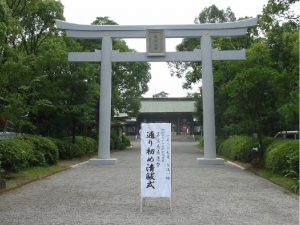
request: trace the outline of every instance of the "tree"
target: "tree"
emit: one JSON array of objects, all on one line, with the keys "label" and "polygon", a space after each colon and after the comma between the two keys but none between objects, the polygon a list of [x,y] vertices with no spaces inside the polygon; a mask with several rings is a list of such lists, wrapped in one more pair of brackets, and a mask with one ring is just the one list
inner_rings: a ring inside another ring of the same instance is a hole
[{"label": "tree", "polygon": [[152,98],[167,98],[169,94],[170,93],[167,93],[163,91],[162,91],[158,93],[153,95]]},{"label": "tree", "polygon": [[200,12],[199,16],[195,18],[194,22],[198,24],[199,23],[220,23],[234,21],[236,20],[236,18],[230,7],[227,8],[226,11],[218,9],[216,6],[216,5],[213,4],[212,6],[206,7]]},{"label": "tree", "polygon": [[293,10],[295,7],[295,3],[299,1],[297,0],[269,0],[266,6],[264,6],[262,15],[260,15],[259,22],[263,32],[267,32],[276,28],[279,27],[282,22],[291,21],[289,22],[297,26],[300,22],[300,15],[296,15],[298,14]]},{"label": "tree", "polygon": [[18,1],[14,0],[9,0],[9,5],[13,13],[19,24],[22,28],[21,32],[10,39],[10,42],[15,46],[20,42],[22,47],[25,51],[27,55],[33,54],[37,55],[40,46],[48,37],[57,33],[55,26],[55,19],[64,19],[63,14],[63,6],[60,1],[50,0],[34,0],[28,1],[22,0]]},{"label": "tree", "polygon": [[[213,62],[215,98],[216,131],[218,136],[236,134],[247,134],[258,133],[259,138],[265,135],[272,135],[279,130],[298,129],[299,119],[299,96],[298,92],[299,84],[298,78],[299,72],[299,34],[298,27],[295,22],[298,17],[292,14],[289,10],[295,1],[282,1],[270,0],[264,10],[264,14],[260,16],[259,22],[265,36],[258,36],[256,30],[249,30],[247,35],[244,39],[229,38],[213,39],[213,46],[223,50],[234,49],[247,48],[247,57],[246,61],[233,62]],[[173,74],[180,76],[185,76],[186,81],[185,88],[201,79],[201,69],[200,64],[191,63],[187,64],[179,63],[171,65]],[[224,14],[213,6],[201,12],[198,21],[209,22],[220,21],[224,21]],[[178,50],[191,50],[195,48],[199,48],[199,42],[196,40],[185,40],[178,46]],[[284,20],[279,21],[280,15]],[[229,17],[234,21],[234,16]]]},{"label": "tree", "polygon": [[[63,33],[55,29],[55,19],[63,19],[63,7],[59,1],[51,0],[36,0],[30,1],[16,0],[6,1],[0,0],[0,11],[5,12],[0,22],[0,26],[6,28],[0,35],[1,47],[4,46],[1,52],[0,77],[1,88],[0,95],[8,99],[10,103],[3,111],[5,116],[14,122],[20,131],[58,137],[71,135],[74,143],[76,134],[86,134],[97,126],[100,82],[99,75],[99,64],[83,63],[68,63],[67,58],[67,52],[74,51],[91,51],[101,48],[101,41],[77,40],[65,38]],[[140,105],[140,96],[147,91],[147,83],[150,78],[148,63],[129,63],[121,64],[114,63],[113,68],[113,104],[112,111],[126,111],[137,112]],[[121,51],[131,51],[123,40],[115,39],[112,47]],[[117,24],[107,17],[98,17],[95,22],[101,24]]]},{"label": "tree", "polygon": [[[140,97],[149,90],[147,84],[151,77],[150,72],[149,74],[150,67],[149,63],[139,62],[128,62],[126,63],[113,63],[112,70],[112,117],[115,112],[124,112],[129,113],[133,115],[137,114],[140,107]],[[125,41],[120,39],[113,39],[113,49],[122,52],[134,51],[127,46]],[[91,24],[98,25],[116,25],[117,23],[112,20],[108,17],[97,17],[95,21]],[[99,46],[99,41],[93,41],[88,44],[88,48],[95,47]],[[91,43],[95,43],[92,46]]]},{"label": "tree", "polygon": [[[221,91],[224,84],[234,78],[235,74],[242,71],[241,62],[237,61],[214,61],[213,64],[215,93],[215,106],[216,128],[216,132],[218,136],[226,135],[227,131],[223,130],[227,120],[224,117],[224,113],[228,105],[228,96]],[[185,78],[184,88],[188,89],[193,84],[200,81],[202,77],[201,62],[190,62],[186,63],[180,62],[169,63],[171,74],[176,76]],[[236,17],[229,7],[225,11],[219,9],[214,5],[206,8],[201,11],[195,21],[197,23],[210,23],[231,22],[236,20]],[[254,30],[250,29],[248,33],[245,37],[217,38],[213,38],[212,41],[213,48],[217,48],[221,50],[227,50],[247,48],[253,43],[253,36]],[[201,48],[200,43],[200,38],[198,39],[184,39],[181,44],[177,46],[177,51],[191,51],[196,48]],[[199,106],[202,101],[200,97],[197,101]],[[202,112],[197,112],[201,117]],[[198,107],[199,110],[202,110],[202,107]]]},{"label": "tree", "polygon": [[[201,69],[201,62],[172,62],[168,63],[172,76],[185,77],[185,82],[182,88],[190,89],[192,84],[198,82],[202,78]],[[201,23],[219,23],[235,21],[236,19],[234,14],[229,7],[226,10],[226,11],[218,9],[214,4],[212,6],[204,8],[200,13],[198,17],[196,17],[194,22],[198,24]],[[197,38],[184,38],[182,42],[176,47],[177,51],[191,51],[201,48],[200,43],[200,38],[196,39]],[[218,39],[213,39],[213,47],[218,48],[223,50],[232,49],[240,49],[245,45],[233,46],[231,44],[235,42],[230,40],[232,38],[220,38]]]},{"label": "tree", "polygon": [[18,128],[23,127],[23,130],[33,132],[36,128],[33,121],[32,115],[35,107],[34,103],[35,95],[38,96],[34,91],[35,85],[47,75],[46,68],[42,72],[40,63],[42,58],[38,56],[39,50],[44,42],[55,34],[55,26],[54,28],[55,19],[62,19],[63,7],[60,2],[53,0],[41,1],[35,0],[31,1],[19,0],[9,0],[5,1],[1,0],[0,5],[0,10],[5,13],[1,19],[5,26],[4,37],[0,39],[2,43],[0,56],[1,60],[0,69],[1,76],[0,77],[1,87],[0,94],[6,97],[10,101],[10,105],[4,109],[4,114],[14,122]]},{"label": "tree", "polygon": [[277,110],[280,116],[278,124],[279,123],[280,130],[286,130],[290,129],[297,130],[299,129],[299,93],[299,28],[300,16],[296,14],[293,10],[295,7],[296,0],[269,0],[267,5],[263,8],[263,14],[259,17],[259,22],[262,32],[266,37],[267,43],[269,47],[272,63],[272,67],[276,69],[279,73],[276,85],[277,89]]},{"label": "tree", "polygon": [[268,133],[272,130],[273,121],[276,120],[276,111],[274,111],[275,105],[275,98],[276,92],[274,86],[274,82],[278,73],[274,69],[265,67],[256,66],[256,67],[249,68],[240,73],[231,81],[226,84],[226,89],[230,99],[230,104],[225,113],[230,119],[230,123],[227,124],[227,129],[230,129],[232,133],[246,134],[251,135],[255,132],[257,135],[260,146],[259,150],[261,160],[264,152],[264,148],[262,140],[263,135],[272,135],[272,133]]},{"label": "tree", "polygon": [[0,0],[0,42],[1,54],[4,50],[4,46],[3,45],[5,44],[5,40],[7,36],[8,29],[10,17],[9,9],[6,4],[4,0]]},{"label": "tree", "polygon": [[[295,31],[284,32],[277,36],[280,41],[277,45],[278,49],[271,48],[271,58],[272,56],[274,66],[280,74],[276,84],[278,91],[277,105],[278,111],[280,115],[280,126],[282,130],[299,130],[299,64],[299,32],[295,30]],[[280,55],[276,55],[277,52]]]}]

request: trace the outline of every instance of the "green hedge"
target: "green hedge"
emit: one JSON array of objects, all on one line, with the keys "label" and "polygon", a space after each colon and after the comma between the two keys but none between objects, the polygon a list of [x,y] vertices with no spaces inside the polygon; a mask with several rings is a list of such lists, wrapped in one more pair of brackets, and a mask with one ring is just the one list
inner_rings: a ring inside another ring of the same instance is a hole
[{"label": "green hedge", "polygon": [[[201,136],[199,138],[199,145],[198,143],[199,148],[202,148],[203,150],[204,146],[204,138],[205,137]],[[225,140],[221,138],[217,138],[216,141],[216,147],[218,152],[220,144]]]},{"label": "green hedge", "polygon": [[35,157],[34,154],[34,147],[33,143],[27,142],[21,139],[12,139],[4,140],[0,141],[0,159],[1,167],[6,171],[10,171],[17,172],[25,168],[30,166],[31,159]]},{"label": "green hedge", "polygon": [[86,156],[89,156],[97,152],[97,144],[95,140],[91,138],[87,137],[80,136],[76,136],[74,145],[72,142],[72,138],[71,137],[67,137],[62,139],[54,139],[54,140],[58,147],[59,153],[59,158],[62,159],[69,159]]},{"label": "green hedge", "polygon": [[297,140],[279,139],[281,140],[276,140],[267,147],[265,158],[265,168],[270,169],[274,172],[294,178],[298,178],[299,180],[299,141]]},{"label": "green hedge", "polygon": [[131,144],[129,137],[125,135],[122,135],[121,138],[122,142],[125,146],[126,147],[130,146]]},{"label": "green hedge", "polygon": [[200,148],[204,148],[204,138],[205,137],[201,136],[199,138],[199,146]]},{"label": "green hedge", "polygon": [[56,164],[59,158],[62,159],[68,159],[90,155],[94,154],[97,150],[97,145],[95,140],[91,138],[87,137],[77,136],[75,144],[72,144],[71,137],[60,139],[52,139],[45,137],[33,135],[21,135],[23,136],[14,139],[4,140],[0,141],[0,169],[7,171],[17,172],[25,168],[30,167],[45,166],[49,165]]},{"label": "green hedge", "polygon": [[130,146],[130,141],[128,137],[124,135],[119,136],[119,134],[115,131],[111,131],[110,144],[110,149],[113,150],[122,150],[129,146]]},{"label": "green hedge", "polygon": [[254,144],[254,140],[252,137],[244,136],[232,136],[221,143],[218,149],[219,154],[223,155],[223,156],[232,160],[238,160],[242,162],[251,162],[253,158],[253,151],[252,149]]},{"label": "green hedge", "polygon": [[56,144],[49,138],[35,135],[24,135],[20,138],[26,141],[26,142],[33,143],[34,147],[34,156],[35,156],[33,160],[31,160],[31,166],[43,166],[56,164],[58,160],[58,148]]},{"label": "green hedge", "polygon": [[23,136],[13,139],[4,140],[0,141],[0,158],[1,166],[4,170],[16,172],[28,167],[43,166],[51,165],[57,163],[58,159],[58,149],[56,144],[50,139],[45,137],[32,135],[23,135]]}]

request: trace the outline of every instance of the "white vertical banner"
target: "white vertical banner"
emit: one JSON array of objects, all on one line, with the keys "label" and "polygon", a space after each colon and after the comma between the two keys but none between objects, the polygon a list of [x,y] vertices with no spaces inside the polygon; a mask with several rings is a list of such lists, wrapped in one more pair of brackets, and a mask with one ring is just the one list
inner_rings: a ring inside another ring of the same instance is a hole
[{"label": "white vertical banner", "polygon": [[141,126],[141,193],[141,198],[148,197],[166,197],[171,198],[171,123],[142,123]]}]

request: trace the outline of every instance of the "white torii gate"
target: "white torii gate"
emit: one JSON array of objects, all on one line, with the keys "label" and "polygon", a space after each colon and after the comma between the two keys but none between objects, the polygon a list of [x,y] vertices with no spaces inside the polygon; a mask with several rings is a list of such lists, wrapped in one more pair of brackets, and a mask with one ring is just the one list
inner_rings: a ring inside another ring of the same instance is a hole
[{"label": "white torii gate", "polygon": [[[202,61],[203,126],[204,130],[204,158],[198,158],[199,163],[204,164],[223,164],[224,160],[216,157],[215,124],[214,99],[214,92],[212,66],[212,60],[241,60],[246,58],[245,54],[245,50],[234,50],[220,51],[216,49],[212,49],[211,41],[212,37],[232,36],[241,36],[246,34],[248,27],[256,26],[257,18],[227,23],[180,25],[164,25],[132,26],[110,25],[83,25],[70,23],[58,20],[56,22],[57,28],[65,30],[68,37],[87,39],[102,39],[102,50],[95,50],[95,52],[69,52],[68,60],[72,62],[101,62],[101,85],[100,96],[98,158],[89,160],[90,164],[115,164],[118,160],[110,158],[110,135],[111,113],[111,100],[112,62],[122,62],[143,61],[152,62],[175,61]],[[112,38],[147,38],[147,52],[121,52],[112,50]],[[193,51],[171,52],[165,52],[165,38],[200,38],[201,42],[201,49],[196,49]]]}]

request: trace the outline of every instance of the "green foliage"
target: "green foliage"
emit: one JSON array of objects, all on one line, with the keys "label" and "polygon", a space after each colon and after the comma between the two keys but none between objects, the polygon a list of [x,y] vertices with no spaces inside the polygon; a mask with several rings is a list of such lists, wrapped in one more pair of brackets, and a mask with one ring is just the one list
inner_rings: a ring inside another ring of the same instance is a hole
[{"label": "green foliage", "polygon": [[122,142],[125,146],[126,147],[130,146],[131,144],[130,140],[128,136],[122,134],[121,138]]},{"label": "green foliage", "polygon": [[[265,133],[271,121],[274,117],[274,113],[273,109],[275,104],[275,99],[272,97],[276,94],[273,84],[277,74],[273,69],[265,67],[251,67],[236,75],[234,79],[227,83],[224,89],[230,98],[231,106],[228,107],[226,113],[227,117],[235,118],[232,122],[239,125],[244,132],[250,134],[255,132],[260,134]],[[236,122],[240,120],[240,124]]]},{"label": "green foliage", "polygon": [[152,98],[164,98],[168,97],[169,93],[167,93],[163,91],[162,91],[158,93],[153,95]]},{"label": "green foliage", "polygon": [[290,140],[285,139],[281,140],[277,140],[272,143],[267,149],[266,155],[265,158],[265,167],[272,170],[274,172],[294,178],[299,179],[299,141],[297,140]]},{"label": "green foliage", "polygon": [[17,139],[13,139],[5,140],[0,141],[0,158],[1,166],[4,170],[17,172],[25,168],[30,166],[31,159],[35,158],[34,149],[34,144],[29,142],[27,142],[21,139],[15,138]]},{"label": "green foliage", "polygon": [[72,142],[72,137],[68,137],[61,139],[53,139],[57,145],[58,146],[59,154],[59,158],[62,159],[69,159],[81,157],[85,156],[89,156],[97,152],[97,144],[95,140],[91,138],[82,136],[76,136],[74,145]]},{"label": "green foliage", "polygon": [[6,180],[6,190],[9,190],[14,188],[19,187],[29,182],[31,182],[48,176],[66,169],[67,166],[63,165],[60,165],[56,164],[58,165],[54,165],[43,167],[36,167],[26,168],[23,170],[17,173],[9,173],[9,179]]},{"label": "green foliage", "polygon": [[4,169],[0,167],[0,180],[2,178],[5,171]]},{"label": "green foliage", "polygon": [[265,149],[266,149],[274,142],[274,138],[272,137],[263,137],[262,140],[262,144]]},{"label": "green foliage", "polygon": [[242,162],[251,162],[253,158],[253,151],[252,149],[254,141],[253,138],[246,136],[232,136],[220,144],[219,149],[219,153],[225,157],[230,159],[233,160],[238,160]]},{"label": "green foliage", "polygon": [[94,20],[92,24],[95,25],[119,25],[114,21],[109,18],[110,17],[104,16],[106,17],[97,17],[95,21]]},{"label": "green foliage", "polygon": [[199,138],[199,146],[200,148],[204,148],[204,138],[205,137],[201,136]]},{"label": "green foliage", "polygon": [[299,24],[300,20],[300,16],[293,10],[291,9],[296,7],[295,4],[299,0],[269,0],[267,4],[264,6],[262,15],[260,15],[259,22],[259,23],[263,30],[268,32],[269,31],[275,28],[279,25],[279,22],[283,20],[288,21],[286,20],[290,21],[295,24]]},{"label": "green foliage", "polygon": [[[299,140],[275,139],[271,137],[264,137],[262,140],[263,148],[267,148],[264,157],[264,168],[254,168],[250,169],[259,175],[267,178],[272,180],[280,184],[288,187],[294,191],[294,192],[298,193],[299,189]],[[244,136],[232,136],[221,143],[220,147],[218,149],[220,154],[229,159],[234,160],[238,160],[244,162],[251,162],[256,163],[256,153],[252,151],[252,147],[257,146],[257,138],[255,138]]]},{"label": "green foliage", "polygon": [[[219,153],[219,148],[222,143],[223,143],[224,139],[220,138],[217,138],[216,141],[216,145],[217,153]],[[204,137],[202,136],[199,137],[199,142],[198,146],[202,149],[204,148]]]},{"label": "green foliage", "polygon": [[57,163],[58,159],[58,148],[56,144],[50,139],[46,137],[39,136],[33,135],[23,135],[21,138],[27,142],[32,143],[33,143],[34,147],[34,153],[35,157],[34,160],[31,160],[31,166],[39,166],[52,165]]},{"label": "green foliage", "polygon": [[113,131],[111,131],[110,144],[110,149],[113,150],[117,149],[119,150],[124,149],[124,146],[122,145],[122,141],[118,133],[119,132]]},{"label": "green foliage", "polygon": [[[77,40],[66,38],[63,32],[57,30],[55,26],[55,19],[63,19],[63,6],[60,1],[52,0],[10,1],[0,0],[0,7],[0,96],[9,100],[9,105],[2,108],[0,113],[7,119],[12,121],[16,132],[39,134],[44,136],[63,137],[71,134],[73,138],[79,135],[91,135],[91,130],[97,127],[98,108],[100,87],[99,74],[99,65],[88,63],[68,63],[67,52],[86,52],[101,48],[100,40]],[[112,112],[130,112],[136,115],[140,107],[140,96],[148,90],[147,84],[151,77],[149,73],[150,67],[148,63],[140,62],[136,63],[113,63]],[[113,48],[122,51],[131,51],[124,40],[113,39]],[[97,17],[93,24],[107,25],[117,23],[106,17]]]},{"label": "green foliage", "polygon": [[294,90],[290,92],[290,100],[277,109],[281,117],[282,124],[288,129],[286,130],[293,130],[297,129],[297,126],[294,125],[297,123],[294,123],[298,120],[299,116],[299,92]]},{"label": "green foliage", "polygon": [[16,15],[16,17],[19,21],[19,25],[23,28],[21,33],[15,37],[22,39],[22,47],[28,55],[33,54],[38,54],[39,48],[44,41],[45,41],[46,37],[56,32],[55,23],[55,19],[64,19],[63,14],[63,6],[60,1],[48,0],[43,1],[37,0],[27,1],[22,10],[19,11],[19,15]]},{"label": "green foliage", "polygon": [[24,135],[14,139],[0,141],[0,161],[1,167],[7,171],[17,172],[25,168],[30,167],[44,166],[56,164],[58,160],[58,150],[57,146],[51,139],[44,137],[40,136],[28,135]]},{"label": "green foliage", "polygon": [[[246,61],[213,61],[215,100],[216,132],[219,137],[226,137],[239,134],[250,135],[257,133],[261,143],[261,136],[272,136],[280,130],[299,130],[299,124],[299,16],[292,11],[297,1],[282,0],[269,0],[263,10],[263,15],[259,15],[260,34],[254,29],[249,29],[248,34],[241,38],[212,38],[212,46],[221,50],[237,50],[243,48],[247,49]],[[169,66],[173,75],[184,77],[186,82],[182,87],[187,88],[202,79],[201,68],[201,63],[171,62]],[[202,10],[196,19],[195,23],[218,22],[224,22],[235,21],[234,13],[228,8],[226,12],[213,5]],[[182,43],[177,46],[177,51],[190,51],[201,48],[199,39],[183,39]],[[202,103],[201,98],[202,94],[200,91],[200,97],[197,101],[197,110],[198,117],[202,117],[202,107],[198,107]],[[261,157],[263,152],[259,152]]]},{"label": "green foliage", "polygon": [[220,23],[234,21],[236,20],[236,18],[234,14],[231,10],[229,6],[226,10],[226,11],[218,9],[216,6],[217,5],[211,5],[213,6],[206,7],[201,11],[198,17],[198,18],[195,19],[195,23]]},{"label": "green foliage", "polygon": [[4,41],[5,37],[7,34],[7,25],[9,18],[9,10],[7,6],[4,2],[5,1],[1,0],[0,3],[0,43],[1,45]]},{"label": "green foliage", "polygon": [[288,188],[292,190],[293,192],[298,193],[299,193],[299,181],[291,178],[289,177],[283,176],[277,173],[272,172],[270,169],[254,168],[249,169],[256,174],[260,176],[270,180],[280,185]]},{"label": "green foliage", "polygon": [[224,139],[219,137],[216,139],[216,150],[219,155],[219,150],[221,145],[224,141]]},{"label": "green foliage", "polygon": [[128,137],[124,135],[122,135],[120,136],[117,131],[112,130],[111,132],[110,143],[110,149],[113,150],[122,150],[129,146],[130,146],[130,141]]}]

